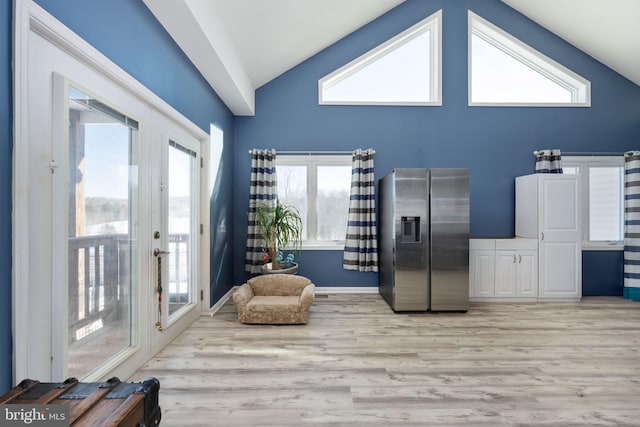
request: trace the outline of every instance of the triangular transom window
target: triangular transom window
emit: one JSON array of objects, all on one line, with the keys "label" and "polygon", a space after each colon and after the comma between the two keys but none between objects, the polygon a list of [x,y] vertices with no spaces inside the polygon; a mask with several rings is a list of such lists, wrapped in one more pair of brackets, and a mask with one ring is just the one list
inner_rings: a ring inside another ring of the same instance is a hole
[{"label": "triangular transom window", "polygon": [[441,70],[440,60],[441,38],[441,10],[432,15],[321,79],[319,83],[319,104],[372,105],[441,105],[441,86],[440,82]]},{"label": "triangular transom window", "polygon": [[469,12],[469,105],[514,106],[590,106],[590,82],[558,63],[515,38],[501,29],[470,11]]}]

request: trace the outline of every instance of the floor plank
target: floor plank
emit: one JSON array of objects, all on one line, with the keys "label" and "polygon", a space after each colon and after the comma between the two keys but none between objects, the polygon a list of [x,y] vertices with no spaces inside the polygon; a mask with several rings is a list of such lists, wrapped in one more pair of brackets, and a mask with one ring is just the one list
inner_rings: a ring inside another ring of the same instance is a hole
[{"label": "floor plank", "polygon": [[473,302],[468,313],[394,313],[377,294],[334,294],[314,300],[308,325],[287,326],[245,325],[238,322],[234,305],[230,301],[213,317],[202,317],[129,379],[136,382],[153,375],[161,381],[160,402],[163,413],[162,426],[332,425],[377,426],[397,425],[486,426],[640,426],[640,303],[616,298],[585,298],[580,303],[503,303]]}]

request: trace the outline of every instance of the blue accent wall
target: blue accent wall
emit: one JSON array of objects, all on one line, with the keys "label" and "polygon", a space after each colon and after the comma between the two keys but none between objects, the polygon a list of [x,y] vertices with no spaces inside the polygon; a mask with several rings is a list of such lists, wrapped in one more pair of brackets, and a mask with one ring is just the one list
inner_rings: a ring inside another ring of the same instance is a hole
[{"label": "blue accent wall", "polygon": [[12,0],[0,0],[0,200],[5,200],[0,206],[0,331],[0,394],[11,388],[12,372],[12,314],[11,281],[12,237],[11,219],[12,181],[12,75],[11,67],[12,49]]},{"label": "blue accent wall", "polygon": [[[378,180],[395,167],[461,167],[470,169],[471,236],[476,237],[509,237],[514,235],[514,177],[534,172],[533,150],[544,148],[559,148],[564,151],[624,151],[640,145],[640,88],[498,0],[408,0],[399,6],[260,88],[256,94],[256,116],[236,118],[235,161],[235,212],[239,224],[247,215],[250,162],[247,149],[255,147],[283,150],[349,150],[372,147],[376,150],[375,173]],[[318,106],[318,80],[326,75],[440,9],[443,10],[442,58],[443,62],[443,107]],[[592,87],[592,108],[467,107],[467,12],[468,8],[536,49],[591,81]],[[306,251],[300,257],[300,273],[309,277],[319,286],[377,286],[377,274],[343,271],[340,251]],[[239,225],[235,231],[235,282],[240,283],[248,277],[244,270],[245,227]],[[618,265],[617,260],[594,253],[591,260],[611,272]]]},{"label": "blue accent wall", "polygon": [[[234,117],[217,95],[144,4],[141,0],[86,1],[82,0],[37,0],[37,3],[202,129],[209,133],[211,123],[224,132],[224,147],[218,173],[218,182],[227,183],[233,181],[233,159]],[[0,198],[6,202],[0,206],[0,228],[3,232],[0,241],[0,394],[11,388],[12,364],[11,313],[11,206],[12,148],[11,54],[12,50],[12,0],[0,0],[0,131]],[[219,185],[211,195],[211,287],[211,305],[231,288],[233,283],[231,258],[222,254],[232,252],[233,240],[230,232],[219,231],[215,226],[224,223],[227,230],[233,230],[233,188],[229,185]]]}]

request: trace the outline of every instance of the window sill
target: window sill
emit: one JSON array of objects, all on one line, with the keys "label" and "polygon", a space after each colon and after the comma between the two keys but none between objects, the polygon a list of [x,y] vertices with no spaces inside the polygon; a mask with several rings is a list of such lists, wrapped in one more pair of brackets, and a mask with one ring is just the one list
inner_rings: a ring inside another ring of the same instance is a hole
[{"label": "window sill", "polygon": [[583,242],[582,247],[582,251],[624,251],[624,243],[603,243]]},{"label": "window sill", "polygon": [[325,243],[314,243],[302,244],[302,250],[305,251],[344,251],[344,243],[340,242],[341,243],[333,243],[327,242]]}]

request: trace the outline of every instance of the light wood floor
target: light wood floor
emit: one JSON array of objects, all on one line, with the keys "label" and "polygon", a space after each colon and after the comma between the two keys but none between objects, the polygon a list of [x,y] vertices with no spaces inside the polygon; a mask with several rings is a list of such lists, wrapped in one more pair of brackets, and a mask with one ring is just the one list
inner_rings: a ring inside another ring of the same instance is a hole
[{"label": "light wood floor", "polygon": [[154,376],[161,380],[162,426],[349,425],[376,426],[398,425],[441,426],[640,426],[640,303],[616,298],[586,298],[580,303],[473,303],[468,314],[393,313],[378,295],[317,295],[307,326],[259,326],[238,324],[233,303],[227,303],[213,318],[203,317],[139,371],[131,380]]}]

